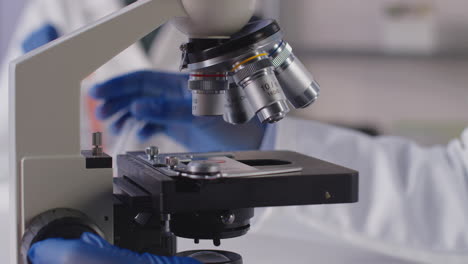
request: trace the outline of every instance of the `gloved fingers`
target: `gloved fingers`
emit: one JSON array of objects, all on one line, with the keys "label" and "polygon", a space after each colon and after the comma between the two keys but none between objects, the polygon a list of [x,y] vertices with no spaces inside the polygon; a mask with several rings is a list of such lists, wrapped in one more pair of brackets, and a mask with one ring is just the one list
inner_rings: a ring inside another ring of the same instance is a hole
[{"label": "gloved fingers", "polygon": [[101,120],[105,120],[109,118],[124,109],[130,106],[135,98],[133,97],[120,97],[104,101],[103,105],[98,106],[96,110],[96,117]]},{"label": "gloved fingers", "polygon": [[[144,89],[159,90],[154,87],[159,83],[153,81],[150,78],[151,75],[149,71],[138,71],[125,74],[96,85],[91,88],[89,93],[93,98],[98,99],[109,99],[126,96],[143,95]],[[161,94],[160,90],[158,94]]]},{"label": "gloved fingers", "polygon": [[[89,234],[80,240],[50,239],[39,242],[33,245],[28,253],[29,260],[34,264],[120,264],[201,264],[197,261],[190,258],[168,257],[161,257],[148,254],[140,255],[134,252],[116,247],[111,245],[94,235]],[[98,245],[105,243],[104,248]]]},{"label": "gloved fingers", "polygon": [[110,244],[105,240],[99,236],[95,234],[89,233],[84,233],[81,237],[81,241],[82,241],[92,246],[95,246],[99,248],[105,248],[111,250],[118,251],[117,255],[121,255],[130,256],[136,259],[141,259],[142,263],[149,264],[200,264],[199,262],[194,259],[190,258],[170,257],[165,257],[157,256],[147,253],[140,255],[136,253],[126,249],[121,249],[114,246]]},{"label": "gloved fingers", "polygon": [[188,74],[182,74],[168,73],[153,71],[137,71],[116,77],[105,82],[95,85],[89,92],[92,97],[96,99],[107,99],[124,96],[131,96],[133,95],[158,97],[165,96],[169,98],[191,98],[187,88]]},{"label": "gloved fingers", "polygon": [[137,135],[138,139],[142,142],[144,142],[148,140],[153,136],[159,133],[162,133],[166,131],[166,127],[163,126],[158,124],[152,123],[147,123],[138,131]]},{"label": "gloved fingers", "polygon": [[132,114],[136,119],[154,123],[165,124],[186,124],[191,123],[193,119],[192,112],[192,102],[188,100],[166,100],[163,98],[142,98],[137,100],[131,105],[130,110]]},{"label": "gloved fingers", "polygon": [[101,249],[98,247],[85,243],[79,240],[50,239],[36,243],[32,246],[28,253],[29,260],[34,264],[80,264],[84,263],[91,264],[123,264],[132,263],[130,257],[116,257],[116,252],[109,249]]},{"label": "gloved fingers", "polygon": [[46,24],[37,30],[33,32],[23,41],[22,45],[22,49],[24,53],[25,53],[29,52],[46,44],[58,38],[59,36],[58,30],[52,25],[50,24]]},{"label": "gloved fingers", "polygon": [[83,233],[80,239],[85,243],[90,244],[88,245],[96,246],[100,248],[108,248],[113,246],[106,241],[106,240],[99,236],[98,235],[86,232],[87,233]]},{"label": "gloved fingers", "polygon": [[154,86],[158,87],[160,91],[164,91],[164,96],[171,99],[180,99],[191,98],[191,93],[188,87],[189,74],[174,73],[155,71],[151,71],[149,72],[145,72],[145,81],[154,85],[143,85],[144,90],[143,91],[145,95],[151,96],[155,96],[159,97],[161,95],[154,88]]},{"label": "gloved fingers", "polygon": [[129,119],[133,117],[133,115],[128,111],[120,117],[113,123],[111,124],[110,129],[113,134],[116,135],[120,134],[126,123]]},{"label": "gloved fingers", "polygon": [[89,233],[85,232],[87,233],[83,233],[80,239],[81,241],[94,247],[107,250],[109,255],[113,251],[112,255],[119,256],[124,256],[131,257],[135,259],[140,259],[141,257],[139,254],[126,249],[121,249],[117,247],[112,245],[104,239],[101,237],[95,234]]}]

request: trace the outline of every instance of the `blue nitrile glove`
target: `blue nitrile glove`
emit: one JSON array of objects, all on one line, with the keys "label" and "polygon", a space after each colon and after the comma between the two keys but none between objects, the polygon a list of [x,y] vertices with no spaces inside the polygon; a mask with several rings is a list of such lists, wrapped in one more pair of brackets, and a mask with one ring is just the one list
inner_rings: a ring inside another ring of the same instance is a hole
[{"label": "blue nitrile glove", "polygon": [[59,34],[57,30],[54,26],[50,24],[46,24],[37,30],[33,32],[23,41],[22,45],[22,49],[24,53],[25,53],[29,52],[50,42],[58,38]]},{"label": "blue nitrile glove", "polygon": [[104,120],[118,113],[122,113],[121,117],[111,125],[111,130],[118,134],[126,122],[132,118],[146,123],[138,133],[138,138],[143,142],[158,133],[164,133],[194,152],[219,151],[252,150],[260,148],[265,128],[256,119],[247,124],[234,126],[224,122],[223,117],[193,117],[192,110],[191,92],[187,89],[188,75],[150,71],[138,71],[118,77],[97,85],[91,89],[90,95],[105,102],[97,109],[97,117]]},{"label": "blue nitrile glove", "polygon": [[78,240],[50,239],[39,242],[33,245],[29,251],[28,256],[32,264],[202,264],[193,258],[169,257],[163,257],[152,255],[147,253],[143,254],[138,254],[128,250],[118,248],[110,244],[99,236],[85,232]]}]

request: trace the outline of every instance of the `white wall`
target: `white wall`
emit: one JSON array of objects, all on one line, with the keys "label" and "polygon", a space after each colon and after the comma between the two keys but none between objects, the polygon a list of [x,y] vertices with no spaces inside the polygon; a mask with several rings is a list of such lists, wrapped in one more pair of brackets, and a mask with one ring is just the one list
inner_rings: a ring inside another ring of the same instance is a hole
[{"label": "white wall", "polygon": [[26,0],[0,0],[0,60],[1,62],[8,46],[11,37],[15,29],[16,23],[18,19],[25,1]]},{"label": "white wall", "polygon": [[385,133],[410,137],[422,143],[446,143],[449,138],[457,136],[468,123],[468,59],[458,58],[396,58],[381,56],[358,56],[362,53],[379,53],[383,50],[382,41],[383,9],[388,3],[401,2],[434,2],[438,32],[439,52],[445,53],[468,52],[468,1],[464,0],[303,0],[287,1],[283,0],[281,4],[281,23],[288,39],[304,61],[318,79],[323,89],[322,95],[317,104],[305,110],[299,111],[301,116],[320,120],[351,124],[365,124],[376,125]]},{"label": "white wall", "polygon": [[448,139],[459,136],[463,128],[468,125],[468,60],[450,59],[422,59],[371,57],[337,57],[333,56],[313,57],[302,56],[301,58],[314,74],[321,85],[322,89],[321,97],[315,104],[299,113],[303,117],[346,124],[365,124],[376,125],[384,133],[410,137],[422,143],[428,144],[437,143],[446,143]]},{"label": "white wall", "polygon": [[[286,30],[288,38],[300,49],[324,50],[378,51],[380,47],[382,28],[382,11],[384,7],[396,0],[295,0],[293,1],[281,1],[281,18],[283,26]],[[442,50],[468,49],[468,0],[406,0],[398,2],[433,2],[437,14],[439,38]]]}]

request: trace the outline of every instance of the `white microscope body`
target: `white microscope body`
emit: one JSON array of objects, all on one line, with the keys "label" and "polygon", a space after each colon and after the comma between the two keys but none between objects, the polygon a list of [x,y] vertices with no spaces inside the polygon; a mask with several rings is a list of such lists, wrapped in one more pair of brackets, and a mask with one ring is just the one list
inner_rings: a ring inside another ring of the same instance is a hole
[{"label": "white microscope body", "polygon": [[155,29],[173,18],[178,28],[193,38],[228,37],[242,28],[252,16],[255,8],[256,0],[141,0],[92,24],[25,55],[11,63],[10,76],[10,122],[10,176],[11,258],[10,263],[20,263],[21,241],[26,228],[34,217],[52,208],[73,208],[87,214],[103,231],[106,238],[112,242],[113,236],[112,168],[86,169],[86,159],[80,154],[79,99],[81,81],[119,53]]}]

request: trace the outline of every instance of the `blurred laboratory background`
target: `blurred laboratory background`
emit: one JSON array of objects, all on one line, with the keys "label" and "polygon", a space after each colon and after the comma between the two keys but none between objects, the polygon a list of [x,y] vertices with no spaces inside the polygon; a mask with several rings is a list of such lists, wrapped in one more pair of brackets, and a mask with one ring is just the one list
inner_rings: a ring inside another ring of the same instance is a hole
[{"label": "blurred laboratory background", "polygon": [[[323,88],[320,100],[312,107],[295,113],[300,116],[347,126],[363,130],[371,134],[390,134],[408,137],[424,145],[442,144],[459,135],[468,122],[468,14],[468,1],[463,0],[291,0],[261,0],[259,12],[267,16],[279,19],[289,40],[299,56],[315,75]],[[24,0],[0,0],[0,59],[5,54],[8,43],[14,31]]]},{"label": "blurred laboratory background", "polygon": [[3,61],[3,59],[7,50],[10,39],[14,32],[16,25],[18,21],[23,7],[26,1],[24,0],[0,0],[0,61]]},{"label": "blurred laboratory background", "polygon": [[[322,91],[320,99],[309,108],[294,112],[296,116],[337,124],[360,130],[373,135],[394,135],[410,138],[423,145],[445,144],[459,136],[468,124],[468,0],[259,0],[259,15],[278,19],[297,55],[310,70],[321,85]],[[0,0],[0,63],[3,61],[26,0]],[[8,205],[6,184],[0,184],[0,217],[4,219]],[[7,255],[8,247],[4,238],[0,243],[0,259]],[[0,233],[7,233],[7,227],[0,224]],[[308,253],[309,249],[301,244],[298,248]]]},{"label": "blurred laboratory background", "polygon": [[468,123],[468,15],[468,1],[460,0],[297,0],[293,1],[279,1],[280,19],[289,40],[301,58],[314,74],[322,86],[322,94],[316,105],[298,113],[301,116],[359,128],[372,133],[397,135],[411,138],[424,145],[441,144],[447,143],[451,138],[457,137]]}]

